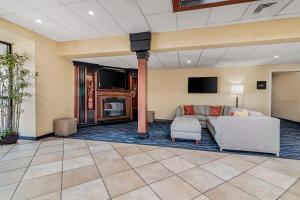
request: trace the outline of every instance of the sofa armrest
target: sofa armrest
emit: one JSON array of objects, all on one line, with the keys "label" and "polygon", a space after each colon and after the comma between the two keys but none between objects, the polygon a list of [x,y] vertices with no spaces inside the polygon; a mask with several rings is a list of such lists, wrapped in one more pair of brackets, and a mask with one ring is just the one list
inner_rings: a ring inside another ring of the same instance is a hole
[{"label": "sofa armrest", "polygon": [[242,117],[222,116],[218,118],[217,123],[215,129],[217,134],[216,138],[221,148],[226,149],[237,149],[249,151],[254,151],[270,153],[278,154],[280,149],[280,119],[264,116]]},{"label": "sofa armrest", "polygon": [[176,116],[174,117],[181,117],[182,113],[182,109],[181,106],[178,106],[176,109]]}]

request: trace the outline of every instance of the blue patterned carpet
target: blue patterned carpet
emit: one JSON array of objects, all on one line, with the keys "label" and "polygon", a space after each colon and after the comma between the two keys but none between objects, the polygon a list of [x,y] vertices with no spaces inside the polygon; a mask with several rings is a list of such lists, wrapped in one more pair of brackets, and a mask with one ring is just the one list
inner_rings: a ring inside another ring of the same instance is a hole
[{"label": "blue patterned carpet", "polygon": [[[69,137],[73,138],[91,140],[107,141],[116,142],[129,143],[151,145],[168,147],[172,147],[192,149],[196,150],[219,151],[219,148],[214,139],[209,132],[208,129],[203,129],[202,134],[201,143],[197,145],[193,141],[185,140],[176,140],[176,143],[172,143],[170,139],[170,123],[166,122],[156,122],[149,125],[149,132],[150,138],[142,140],[137,138],[137,122],[127,122],[129,123],[124,123],[108,125],[101,125],[79,129],[77,133]],[[300,159],[300,124],[288,121],[281,120],[281,146],[280,157],[285,158]],[[239,153],[255,155],[273,156],[275,155],[244,152],[238,152],[234,151],[234,153]]]}]

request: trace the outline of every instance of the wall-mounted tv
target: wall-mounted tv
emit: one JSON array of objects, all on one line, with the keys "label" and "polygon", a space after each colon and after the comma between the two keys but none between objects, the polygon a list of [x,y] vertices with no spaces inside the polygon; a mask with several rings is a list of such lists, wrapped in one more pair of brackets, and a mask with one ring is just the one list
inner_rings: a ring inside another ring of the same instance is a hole
[{"label": "wall-mounted tv", "polygon": [[188,80],[188,93],[217,93],[218,88],[218,78],[216,77],[189,77]]},{"label": "wall-mounted tv", "polygon": [[127,83],[126,73],[124,70],[120,70],[108,69],[104,68],[98,70],[98,88],[101,89],[126,89],[127,86],[126,81]]}]

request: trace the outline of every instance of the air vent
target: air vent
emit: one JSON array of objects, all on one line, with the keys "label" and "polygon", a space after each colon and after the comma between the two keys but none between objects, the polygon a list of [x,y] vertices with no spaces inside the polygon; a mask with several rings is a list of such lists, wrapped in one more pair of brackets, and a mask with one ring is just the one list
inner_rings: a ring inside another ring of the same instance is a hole
[{"label": "air vent", "polygon": [[258,6],[254,11],[253,13],[255,14],[259,14],[260,12],[266,8],[268,8],[278,3],[276,2],[269,2],[271,3],[267,3],[258,5]]}]

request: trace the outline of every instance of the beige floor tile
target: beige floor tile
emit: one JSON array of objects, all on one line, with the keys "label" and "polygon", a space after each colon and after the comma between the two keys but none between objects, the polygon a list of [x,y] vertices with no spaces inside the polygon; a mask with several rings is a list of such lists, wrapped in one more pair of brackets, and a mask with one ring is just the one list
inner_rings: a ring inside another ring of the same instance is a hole
[{"label": "beige floor tile", "polygon": [[111,144],[109,142],[101,141],[100,141],[86,140],[87,145],[91,146],[95,145],[106,144]]},{"label": "beige floor tile", "polygon": [[64,138],[64,144],[76,143],[79,142],[84,141],[84,140],[69,138]]},{"label": "beige floor tile", "polygon": [[93,165],[95,164],[93,159],[91,155],[85,155],[87,156],[75,157],[77,158],[68,159],[63,161],[63,171],[65,171],[78,168],[86,166]]},{"label": "beige floor tile", "polygon": [[55,162],[47,163],[39,165],[36,165],[29,167],[25,174],[23,178],[23,180],[27,180],[44,176],[57,173],[62,171],[62,161],[57,161]]},{"label": "beige floor tile", "polygon": [[289,192],[287,192],[278,200],[300,200],[300,197],[296,195]]},{"label": "beige floor tile", "polygon": [[45,194],[46,194],[58,191],[61,189],[61,173],[56,173],[58,174],[53,174],[48,176],[38,177],[40,178],[31,179],[26,181],[22,181],[16,191],[12,199],[15,200],[24,200],[41,196]]},{"label": "beige floor tile", "polygon": [[114,150],[110,150],[108,151],[101,152],[94,154],[93,155],[93,156],[95,160],[95,161],[97,164],[100,163],[111,160],[121,158],[121,156]]},{"label": "beige floor tile", "polygon": [[156,150],[148,151],[147,153],[156,160],[158,161],[170,158],[176,156],[175,154],[165,149],[154,149]]},{"label": "beige floor tile", "polygon": [[1,154],[0,155],[0,162],[3,156],[4,158],[5,153]]},{"label": "beige floor tile", "polygon": [[96,153],[106,151],[113,149],[112,145],[111,145],[108,143],[104,143],[102,144],[89,146],[90,150],[92,153]]},{"label": "beige floor tile", "polygon": [[234,168],[222,163],[217,161],[213,161],[213,162],[208,163],[201,166],[200,167],[213,174],[222,179],[226,181],[240,174],[241,172]]},{"label": "beige floor tile", "polygon": [[31,199],[29,200],[60,200],[61,194],[61,192],[59,191],[57,192],[55,192],[43,195],[39,197]]},{"label": "beige floor tile", "polygon": [[160,161],[163,165],[173,172],[176,173],[178,173],[192,168],[196,166],[195,165],[187,161],[182,158],[178,157],[175,157]]},{"label": "beige floor tile", "polygon": [[158,146],[144,145],[137,145],[138,147],[139,148],[143,151],[145,152],[152,151],[152,150],[162,148]]},{"label": "beige floor tile", "polygon": [[233,155],[242,159],[246,160],[255,164],[259,164],[271,158],[267,157],[259,156],[249,155],[235,154]]},{"label": "beige floor tile", "polygon": [[130,171],[127,171],[116,174],[109,176],[107,176],[103,178],[106,186],[109,192],[112,197],[116,197],[117,196],[128,192],[141,187],[145,185],[145,184],[141,178],[132,170],[128,170]]},{"label": "beige floor tile", "polygon": [[155,162],[155,160],[147,154],[145,153],[139,153],[141,154],[137,154],[130,156],[124,157],[125,160],[134,168],[145,165]]},{"label": "beige floor tile", "polygon": [[253,163],[242,159],[234,156],[227,156],[225,157],[218,160],[218,161],[222,163],[232,167],[242,172],[249,170],[249,169],[254,167],[257,166]]},{"label": "beige floor tile", "polygon": [[176,176],[171,176],[173,177],[170,177],[154,183],[150,185],[151,187],[159,197],[163,200],[190,200],[200,195],[200,192],[195,189],[185,182]]},{"label": "beige floor tile", "polygon": [[127,147],[135,145],[135,144],[121,143],[117,143],[111,142],[111,144],[114,148],[118,148]]},{"label": "beige floor tile", "polygon": [[87,147],[87,145],[85,141],[78,141],[76,142],[68,143],[64,144],[64,151],[71,150],[71,149],[75,149],[85,147]]},{"label": "beige floor tile", "polygon": [[42,147],[37,150],[36,155],[40,155],[52,153],[57,152],[63,151],[63,145],[56,145],[54,146]]},{"label": "beige floor tile", "polygon": [[128,146],[130,147],[125,147],[117,148],[116,151],[123,157],[129,156],[141,153],[143,153],[142,149],[141,151],[137,146]]},{"label": "beige floor tile", "polygon": [[209,198],[204,195],[202,195],[198,197],[193,200],[211,200]]},{"label": "beige floor tile", "polygon": [[230,180],[229,182],[239,188],[262,200],[274,200],[278,198],[282,193],[283,195],[284,190],[280,188],[261,180],[253,176],[247,174],[243,174],[239,176]]},{"label": "beige floor tile", "polygon": [[64,152],[64,159],[69,159],[83,156],[88,155],[90,155],[90,151],[88,147],[84,147],[82,148],[73,149],[65,151]]},{"label": "beige floor tile", "polygon": [[18,183],[16,183],[14,184],[8,185],[0,187],[0,194],[1,200],[10,200],[12,196],[13,195],[15,190],[18,185]]},{"label": "beige floor tile", "polygon": [[177,155],[181,155],[192,152],[192,150],[179,148],[170,148],[166,147],[168,148],[162,148],[168,150]]},{"label": "beige floor tile", "polygon": [[299,196],[300,196],[300,180],[299,180],[288,190],[291,192]]},{"label": "beige floor tile", "polygon": [[146,182],[148,184],[155,182],[173,175],[174,174],[162,165],[160,163],[156,162],[151,164],[139,167],[135,169],[136,171]]},{"label": "beige floor tile", "polygon": [[214,159],[218,159],[222,158],[226,156],[228,156],[231,154],[227,153],[216,152],[208,151],[200,151],[202,154],[210,157]]},{"label": "beige floor tile", "polygon": [[3,154],[4,154],[10,151],[15,145],[8,145],[2,146],[1,144],[0,149],[0,153]]},{"label": "beige floor tile", "polygon": [[300,160],[289,159],[275,158],[274,159],[276,160],[287,163],[291,165],[294,165],[300,168]]},{"label": "beige floor tile", "polygon": [[85,182],[88,182],[100,178],[100,176],[98,170],[95,165],[90,165],[92,166],[89,166],[78,168],[71,170],[63,172],[63,178],[62,187],[65,188],[66,188],[81,184]]},{"label": "beige floor tile", "polygon": [[11,170],[17,169],[21,168],[26,167],[28,166],[31,160],[31,157],[27,157],[27,158],[16,159],[12,160],[2,161],[0,163],[0,172]]},{"label": "beige floor tile", "polygon": [[291,177],[275,171],[261,166],[258,166],[248,171],[247,173],[252,175],[274,185],[286,190],[287,189],[297,180],[295,178]]},{"label": "beige floor tile", "polygon": [[213,175],[198,167],[197,167],[195,168],[194,168],[178,174],[178,175],[202,193],[203,193],[223,183],[224,181],[221,179]]},{"label": "beige floor tile", "polygon": [[193,164],[198,166],[206,163],[215,160],[215,158],[211,157],[200,152],[193,151],[193,152],[185,154],[180,156],[181,157]]},{"label": "beige floor tile", "polygon": [[41,155],[35,156],[30,164],[31,166],[36,165],[44,164],[47,163],[52,162],[61,161],[63,157],[63,152],[56,152],[54,153],[45,154]]},{"label": "beige floor tile", "polygon": [[231,185],[227,183],[225,183],[211,190],[204,194],[210,199],[213,200],[252,200],[256,200],[256,198],[245,192],[236,187]]},{"label": "beige floor tile", "polygon": [[9,185],[14,183],[18,183],[22,178],[26,170],[26,168],[19,168],[21,169],[10,170],[12,171],[7,171],[0,173],[0,187],[2,186]]},{"label": "beige floor tile", "polygon": [[116,159],[99,163],[97,166],[102,176],[105,176],[114,174],[131,169],[130,165],[123,159],[121,158],[117,159]]},{"label": "beige floor tile", "polygon": [[300,167],[296,166],[297,165],[292,165],[285,162],[283,162],[279,160],[270,159],[262,164],[262,166],[284,174],[298,179],[299,177],[300,179]]},{"label": "beige floor tile", "polygon": [[32,149],[36,149],[35,150],[39,147],[40,143],[29,143],[27,144],[23,144],[14,146],[10,151],[11,152],[20,151]]},{"label": "beige floor tile", "polygon": [[117,197],[115,198],[112,199],[114,200],[159,200],[158,196],[148,187],[143,187],[138,189],[125,194]]},{"label": "beige floor tile", "polygon": [[33,157],[34,153],[35,155],[36,149],[30,149],[28,150],[18,151],[14,152],[10,152],[5,155],[1,160],[1,161],[10,160],[23,158],[28,157]]},{"label": "beige floor tile", "polygon": [[63,139],[55,139],[51,140],[43,141],[40,145],[40,147],[46,147],[51,146],[62,145],[63,143]]},{"label": "beige floor tile", "polygon": [[107,192],[103,183],[102,179],[98,179],[96,180],[95,180],[85,183],[72,187],[65,189],[62,192],[62,200],[105,200],[109,199],[109,196]]}]

